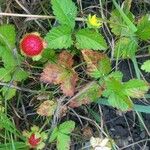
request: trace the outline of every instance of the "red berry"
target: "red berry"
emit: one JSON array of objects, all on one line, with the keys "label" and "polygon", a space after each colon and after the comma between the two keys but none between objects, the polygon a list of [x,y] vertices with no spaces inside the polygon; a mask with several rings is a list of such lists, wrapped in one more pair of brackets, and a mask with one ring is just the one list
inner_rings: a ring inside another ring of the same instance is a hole
[{"label": "red berry", "polygon": [[42,138],[36,138],[35,134],[31,134],[31,135],[28,139],[28,141],[31,147],[34,147],[32,148],[36,147],[39,143],[41,139]]},{"label": "red berry", "polygon": [[30,34],[26,34],[23,38],[20,43],[20,48],[22,53],[27,56],[31,57],[36,56],[41,54],[44,48],[45,44],[43,39],[36,33],[28,33]]}]

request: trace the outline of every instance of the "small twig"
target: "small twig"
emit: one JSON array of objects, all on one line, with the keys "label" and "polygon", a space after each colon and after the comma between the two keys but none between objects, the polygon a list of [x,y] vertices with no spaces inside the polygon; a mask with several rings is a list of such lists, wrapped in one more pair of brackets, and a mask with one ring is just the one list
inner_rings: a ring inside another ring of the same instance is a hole
[{"label": "small twig", "polygon": [[144,139],[133,143],[119,149],[121,150],[125,149],[134,145],[141,143],[141,142],[150,141],[150,139]]},{"label": "small twig", "polygon": [[[10,13],[6,13],[0,12],[0,16],[4,16],[15,17],[20,17],[29,18],[42,19],[55,19],[55,16],[45,15],[38,15],[28,14],[24,14]],[[78,17],[74,20],[79,21],[86,21],[86,19],[79,17]]]},{"label": "small twig", "polygon": [[6,86],[10,88],[14,88],[18,90],[27,92],[32,93],[38,93],[40,92],[36,90],[32,90],[25,88],[19,87],[12,84],[0,82],[1,87],[2,86]]}]

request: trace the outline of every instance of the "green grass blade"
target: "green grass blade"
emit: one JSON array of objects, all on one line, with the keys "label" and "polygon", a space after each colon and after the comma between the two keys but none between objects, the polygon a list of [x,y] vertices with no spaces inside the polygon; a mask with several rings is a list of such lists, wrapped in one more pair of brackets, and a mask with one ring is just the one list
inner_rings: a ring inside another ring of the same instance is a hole
[{"label": "green grass blade", "polygon": [[120,7],[116,2],[115,0],[112,0],[114,5],[115,5],[116,8],[119,12],[125,22],[131,30],[132,32],[136,32],[137,31],[137,27],[133,24],[123,11]]}]

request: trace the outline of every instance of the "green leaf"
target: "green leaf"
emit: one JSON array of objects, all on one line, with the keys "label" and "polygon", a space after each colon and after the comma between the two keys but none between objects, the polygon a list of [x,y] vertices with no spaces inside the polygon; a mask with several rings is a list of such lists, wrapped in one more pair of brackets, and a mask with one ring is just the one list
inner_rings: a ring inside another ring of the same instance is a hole
[{"label": "green leaf", "polygon": [[124,74],[120,71],[116,71],[114,72],[113,72],[106,77],[106,79],[109,78],[114,78],[115,80],[122,81],[123,75]]},{"label": "green leaf", "polygon": [[114,93],[111,93],[108,98],[108,101],[110,105],[119,109],[123,111],[127,111],[133,108],[133,104],[129,97],[128,97],[125,95],[124,95],[117,93],[118,94]]},{"label": "green leaf", "polygon": [[57,20],[58,18],[59,24],[60,22],[63,26],[64,24],[69,26],[73,28],[74,28],[75,24],[75,20],[77,13],[77,8],[73,2],[71,1],[73,0],[51,0],[53,12],[56,17]]},{"label": "green leaf", "polygon": [[69,135],[59,133],[57,139],[57,150],[69,150],[70,148],[70,136],[67,136]]},{"label": "green leaf", "polygon": [[142,65],[141,68],[141,69],[145,71],[146,72],[150,73],[150,60],[145,61]]},{"label": "green leaf", "polygon": [[69,150],[70,144],[70,133],[74,130],[75,126],[75,122],[73,121],[67,121],[63,122],[63,123],[58,126],[60,127],[55,127],[53,131],[52,132],[50,139],[50,142],[52,142],[57,139],[57,149],[60,150]]},{"label": "green leaf", "polygon": [[15,81],[19,81],[19,82],[23,80],[27,79],[27,78],[29,75],[29,73],[20,68],[18,69],[16,69],[18,70],[14,72],[13,79]]},{"label": "green leaf", "polygon": [[76,34],[76,45],[78,49],[86,49],[101,50],[105,50],[107,49],[107,45],[106,42],[101,34],[93,30],[87,29],[83,29],[79,30]]},{"label": "green leaf", "polygon": [[10,88],[6,86],[3,86],[2,90],[1,88],[2,92],[3,97],[4,95],[5,100],[9,100],[15,96],[16,94],[16,89],[14,88]]},{"label": "green leaf", "polygon": [[73,121],[65,121],[64,123],[60,124],[59,129],[59,133],[68,134],[69,134],[74,130],[75,126],[75,122]]},{"label": "green leaf", "polygon": [[59,128],[55,127],[51,134],[50,139],[49,141],[52,142],[57,139],[57,138],[59,131],[58,133],[58,129]]},{"label": "green leaf", "polygon": [[6,70],[5,68],[0,68],[0,81],[7,82],[11,80],[10,70]]},{"label": "green leaf", "polygon": [[121,38],[116,42],[115,47],[115,57],[120,58],[118,57],[127,58],[133,58],[131,57],[135,56],[135,52],[136,52],[138,47],[138,43],[136,38],[127,37],[123,37]]},{"label": "green leaf", "polygon": [[146,14],[148,15],[143,16],[139,21],[137,26],[137,30],[138,29],[136,33],[137,33],[138,37],[143,40],[149,40],[150,38],[150,15]]},{"label": "green leaf", "polygon": [[116,2],[116,0],[112,0],[113,2],[113,3],[120,14],[120,16],[121,16],[123,20],[126,24],[130,30],[130,31],[134,32],[133,33],[137,31],[137,29],[135,25],[134,25],[130,19],[129,17],[128,19],[128,17],[120,7]]},{"label": "green leaf", "polygon": [[6,114],[2,113],[0,113],[0,128],[4,128],[5,130],[10,132],[11,133],[16,134],[14,135],[19,135],[20,137],[20,135],[19,131],[18,131],[13,123],[10,118],[7,117]]},{"label": "green leaf", "polygon": [[149,86],[148,83],[145,82],[145,81],[137,79],[133,79],[129,81],[124,84],[124,89],[125,87],[124,91],[126,94],[127,95],[133,98],[140,98],[144,97],[145,93],[149,90]]},{"label": "green leaf", "polygon": [[9,24],[5,25],[1,25],[0,28],[0,43],[9,48],[10,49],[11,49],[15,48],[16,36],[16,34],[15,29],[13,25],[7,25]]},{"label": "green leaf", "polygon": [[[111,13],[110,22],[109,24],[111,28],[111,30],[115,35],[120,36],[128,36],[126,37],[130,36],[134,36],[134,32],[132,32],[128,25],[125,23],[123,19],[120,15],[119,11],[115,9],[115,11],[114,9]],[[127,15],[129,19],[133,22],[134,21],[134,17],[132,13],[130,12],[129,12],[125,15]]]},{"label": "green leaf", "polygon": [[47,48],[43,51],[42,55],[42,59],[41,57],[40,61],[45,62],[45,61],[49,61],[53,63],[56,62],[57,58],[57,56],[55,52],[55,50]]},{"label": "green leaf", "polygon": [[108,97],[108,101],[110,105],[119,109],[123,111],[125,111],[129,110],[133,108],[133,104],[131,100],[124,92],[124,87],[121,81],[116,80],[115,78],[110,78],[105,81],[106,87],[105,91],[103,92],[103,96],[106,97]]},{"label": "green leaf", "polygon": [[71,28],[70,28],[66,26],[58,26],[60,27],[56,27],[51,30],[49,31],[51,32],[48,32],[45,38],[45,39],[48,44],[48,48],[52,49],[56,49],[69,48],[73,43],[71,36],[72,32]]},{"label": "green leaf", "polygon": [[13,69],[13,66],[14,68],[17,64],[17,60],[15,58],[15,56],[14,56],[12,51],[9,51],[11,50],[3,46],[0,46],[0,57],[1,57],[4,64],[4,67],[7,68]]},{"label": "green leaf", "polygon": [[[149,113],[150,115],[150,106],[148,105],[142,105],[134,104],[133,109],[133,110],[138,112]],[[95,102],[98,104],[100,104],[110,106],[110,105],[107,100],[108,99],[101,98],[97,101]]]}]

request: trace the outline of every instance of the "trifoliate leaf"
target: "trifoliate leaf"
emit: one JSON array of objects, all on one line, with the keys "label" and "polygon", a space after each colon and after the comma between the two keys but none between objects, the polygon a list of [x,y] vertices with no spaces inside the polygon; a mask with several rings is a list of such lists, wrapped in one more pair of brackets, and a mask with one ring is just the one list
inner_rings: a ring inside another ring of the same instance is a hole
[{"label": "trifoliate leaf", "polygon": [[117,108],[123,111],[126,111],[132,109],[133,105],[132,101],[131,100],[124,92],[124,87],[121,81],[119,81],[113,78],[110,78],[106,80],[105,85],[106,83],[106,88],[104,92],[103,91],[103,96],[106,97],[108,97],[108,101],[111,105],[112,106]]},{"label": "trifoliate leaf", "polygon": [[65,134],[69,134],[74,130],[75,126],[75,122],[73,121],[65,121],[64,123],[60,124],[59,128],[59,132]]},{"label": "trifoliate leaf", "polygon": [[51,0],[52,6],[53,11],[55,16],[56,16],[56,19],[58,19],[59,23],[63,25],[67,25],[73,28],[74,28],[75,24],[75,20],[77,13],[77,8],[73,2],[71,1],[73,0]]},{"label": "trifoliate leaf", "polygon": [[146,72],[150,73],[150,60],[145,61],[142,65],[141,68],[141,69],[145,71]]},{"label": "trifoliate leaf", "polygon": [[103,90],[99,84],[95,82],[91,82],[91,83],[86,84],[88,85],[84,85],[80,90],[79,88],[79,92],[74,100],[73,98],[71,102],[70,100],[69,107],[75,108],[76,107],[82,106],[80,105],[90,104],[90,103],[95,101],[98,100],[99,97],[101,97],[102,93]]},{"label": "trifoliate leaf", "polygon": [[4,68],[0,68],[0,81],[7,82],[11,80],[11,74],[10,76],[11,70],[8,70]]},{"label": "trifoliate leaf", "polygon": [[59,133],[57,139],[57,150],[70,150],[70,136],[68,135]]},{"label": "trifoliate leaf", "polygon": [[59,56],[57,64],[53,64],[49,63],[44,69],[42,74],[40,80],[46,83],[61,84],[61,88],[63,92],[66,96],[72,96],[74,95],[76,83],[78,79],[78,75],[77,74],[72,68],[73,62],[72,55],[66,51],[63,51],[63,52],[59,54]]},{"label": "trifoliate leaf", "polygon": [[[111,12],[110,23],[111,30],[115,35],[120,36],[128,36],[126,37],[130,36],[133,36],[134,35],[134,31],[133,33],[130,28],[125,22],[121,16],[118,10],[114,9],[116,10],[114,10]],[[134,21],[134,17],[132,13],[130,12],[129,12],[126,14],[127,16],[130,20],[132,22]]]},{"label": "trifoliate leaf", "polygon": [[139,38],[143,40],[149,40],[150,38],[150,15],[146,14],[148,15],[143,16],[139,21],[137,26],[138,30],[137,32],[136,32]]},{"label": "trifoliate leaf", "polygon": [[19,82],[23,80],[27,79],[27,78],[29,75],[29,73],[22,69],[18,69],[14,72],[13,77],[13,78],[15,81],[19,81]]},{"label": "trifoliate leaf", "polygon": [[145,82],[145,81],[137,79],[133,79],[125,83],[124,84],[124,91],[126,94],[127,95],[133,98],[140,98],[144,97],[145,93],[149,90],[149,86],[148,83]]},{"label": "trifoliate leaf", "polygon": [[137,79],[133,79],[128,81],[129,82],[121,82],[121,80],[110,76],[107,76],[109,77],[105,79],[105,89],[103,93],[103,96],[108,98],[108,101],[112,106],[122,110],[122,111],[126,111],[132,109],[133,105],[133,101],[132,103],[131,98],[143,98],[145,93],[148,91],[149,87],[149,86],[145,81]]},{"label": "trifoliate leaf", "polygon": [[75,126],[75,122],[73,121],[66,121],[64,122],[57,127],[56,126],[52,132],[50,139],[50,142],[54,142],[52,141],[57,140],[57,149],[60,150],[69,150],[70,146],[70,133],[74,130]]},{"label": "trifoliate leaf", "polygon": [[138,45],[137,39],[132,37],[133,38],[127,37],[122,37],[116,42],[115,47],[115,57],[119,58],[117,57],[128,58],[133,58],[131,57],[135,56],[135,52],[137,51]]},{"label": "trifoliate leaf", "polygon": [[2,90],[1,88],[2,92],[3,97],[4,95],[5,100],[9,100],[15,96],[16,94],[16,89],[14,88],[7,87],[3,86]]},{"label": "trifoliate leaf", "polygon": [[11,50],[12,49],[15,47],[16,38],[16,34],[15,29],[13,25],[7,25],[9,24],[5,25],[1,25],[0,28],[0,43],[2,44]]},{"label": "trifoliate leaf", "polygon": [[45,38],[46,41],[48,45],[48,48],[53,49],[59,49],[66,48],[70,47],[73,43],[71,36],[71,32],[72,32],[71,28],[66,26],[58,26],[60,27],[56,27],[51,30],[49,31],[51,32],[48,32]]},{"label": "trifoliate leaf", "polygon": [[82,54],[87,65],[87,72],[90,76],[95,78],[99,78],[108,74],[111,70],[111,64],[109,59],[107,55],[105,55],[105,54],[90,50],[82,50]]},{"label": "trifoliate leaf", "polygon": [[76,34],[76,47],[79,49],[86,49],[101,50],[105,50],[107,49],[107,45],[105,40],[104,39],[102,35],[94,30],[88,29],[83,29],[79,30]]}]

